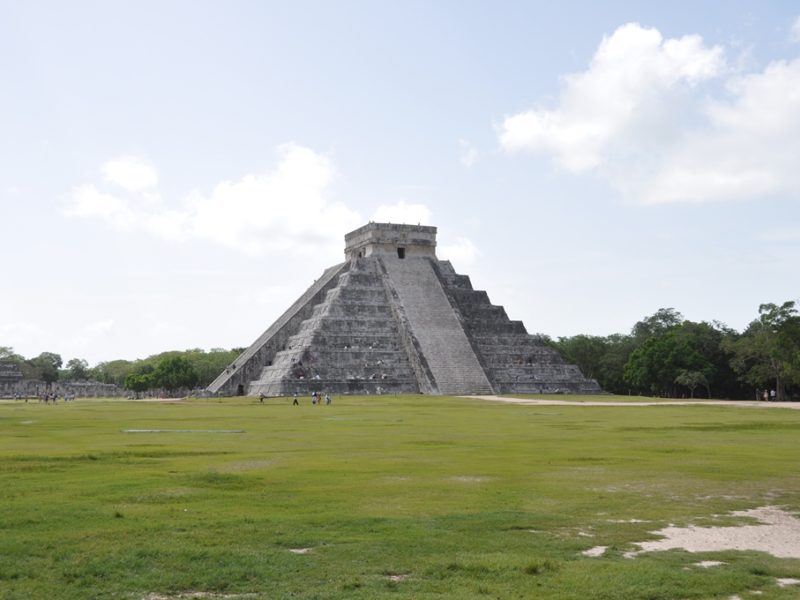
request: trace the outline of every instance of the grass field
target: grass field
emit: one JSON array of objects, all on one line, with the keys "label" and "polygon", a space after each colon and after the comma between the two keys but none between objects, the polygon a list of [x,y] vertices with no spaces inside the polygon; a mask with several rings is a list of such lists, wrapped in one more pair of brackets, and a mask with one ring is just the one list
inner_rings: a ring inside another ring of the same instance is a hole
[{"label": "grass field", "polygon": [[[800,587],[778,587],[776,578],[800,578],[800,561],[745,550],[698,554],[675,550],[625,558],[623,554],[667,524],[731,524],[728,511],[773,505],[800,512],[800,411],[700,406],[626,407],[524,406],[455,398],[404,396],[335,398],[332,406],[291,405],[291,400],[216,399],[163,403],[80,400],[67,404],[0,402],[0,599],[118,599],[217,598],[420,598],[696,599],[799,598]],[[602,557],[583,557],[582,551],[601,545],[610,547]],[[695,565],[704,558],[726,563],[707,570]]]}]

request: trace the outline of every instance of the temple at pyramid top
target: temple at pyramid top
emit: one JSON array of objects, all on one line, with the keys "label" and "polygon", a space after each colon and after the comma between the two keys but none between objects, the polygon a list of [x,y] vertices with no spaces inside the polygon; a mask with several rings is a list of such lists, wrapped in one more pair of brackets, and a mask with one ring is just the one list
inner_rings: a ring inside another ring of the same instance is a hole
[{"label": "temple at pyramid top", "polygon": [[432,226],[379,223],[371,222],[345,235],[345,255],[348,260],[360,257],[366,257],[376,254],[393,255],[399,258],[424,256],[435,257],[436,238],[437,228]]},{"label": "temple at pyramid top", "polygon": [[294,393],[373,394],[402,393],[450,394],[537,393],[600,393],[598,383],[584,377],[576,366],[565,363],[559,354],[537,336],[529,335],[521,322],[509,319],[502,306],[492,305],[485,291],[474,290],[468,276],[457,274],[450,262],[436,258],[436,228],[431,226],[370,223],[345,235],[345,261],[329,268],[208,387],[210,392],[221,395],[249,395],[286,396]]}]

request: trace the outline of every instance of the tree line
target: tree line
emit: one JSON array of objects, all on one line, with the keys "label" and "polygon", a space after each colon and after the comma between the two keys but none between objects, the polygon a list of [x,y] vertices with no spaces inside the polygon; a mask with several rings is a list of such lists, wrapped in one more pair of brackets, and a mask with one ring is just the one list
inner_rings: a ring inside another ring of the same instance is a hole
[{"label": "tree line", "polygon": [[24,379],[39,380],[49,385],[59,381],[94,381],[118,386],[138,393],[150,390],[164,390],[171,391],[206,387],[243,351],[242,347],[229,350],[217,348],[206,351],[199,349],[180,351],[169,351],[132,361],[120,359],[99,363],[91,368],[85,359],[73,358],[64,363],[61,355],[51,352],[44,352],[34,358],[26,358],[14,352],[13,348],[0,346],[0,360],[16,364]]},{"label": "tree line", "polygon": [[616,334],[603,337],[584,335],[545,340],[569,362],[578,365],[586,376],[597,380],[604,390],[611,393],[676,397],[694,397],[740,399],[762,398],[764,391],[775,392],[774,400],[781,401],[800,395],[800,316],[792,300],[779,305],[768,303],[759,306],[759,315],[740,333],[719,322],[695,322],[687,320],[674,308],[664,308],[636,323],[629,334]]}]

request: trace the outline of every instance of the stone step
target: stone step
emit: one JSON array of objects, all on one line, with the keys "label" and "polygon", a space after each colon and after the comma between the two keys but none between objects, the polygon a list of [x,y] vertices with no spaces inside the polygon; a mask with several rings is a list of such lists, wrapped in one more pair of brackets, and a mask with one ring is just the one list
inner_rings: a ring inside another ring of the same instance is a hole
[{"label": "stone step", "polygon": [[426,258],[412,258],[402,259],[384,255],[383,260],[387,273],[403,307],[411,330],[429,367],[440,394],[491,393],[492,388],[446,295],[430,261]]}]

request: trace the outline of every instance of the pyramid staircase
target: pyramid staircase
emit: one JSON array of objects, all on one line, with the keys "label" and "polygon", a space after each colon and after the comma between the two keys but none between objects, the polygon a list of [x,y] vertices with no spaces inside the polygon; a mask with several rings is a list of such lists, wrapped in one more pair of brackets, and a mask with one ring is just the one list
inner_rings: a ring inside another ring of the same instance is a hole
[{"label": "pyramid staircase", "polygon": [[390,256],[380,258],[398,295],[409,321],[411,330],[419,344],[421,352],[426,358],[438,393],[450,395],[469,394],[492,394],[493,390],[458,319],[434,269],[431,259],[424,257],[405,259]]}]

